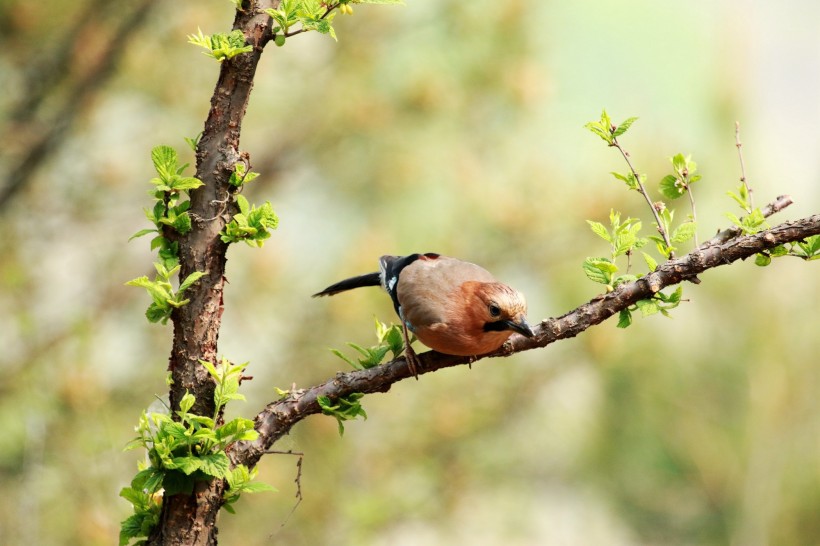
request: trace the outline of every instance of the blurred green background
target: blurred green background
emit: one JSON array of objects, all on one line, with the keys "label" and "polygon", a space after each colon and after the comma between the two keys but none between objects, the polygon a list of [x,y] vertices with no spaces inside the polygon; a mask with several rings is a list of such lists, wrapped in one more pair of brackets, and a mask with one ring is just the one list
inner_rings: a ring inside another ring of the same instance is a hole
[{"label": "blurred green background", "polygon": [[[476,261],[527,294],[532,321],[565,313],[597,294],[579,266],[584,258],[607,253],[584,220],[606,221],[610,208],[646,218],[643,202],[607,174],[624,168],[616,153],[581,127],[606,107],[616,120],[640,116],[623,142],[654,189],[675,153],[693,154],[704,177],[697,188],[701,240],[724,226],[739,173],[733,123],[740,120],[748,175],[759,205],[788,192],[796,202],[773,222],[820,212],[820,5],[816,2],[604,0],[555,1],[409,0],[406,7],[356,6],[354,17],[337,17],[338,42],[315,33],[264,52],[243,130],[242,146],[261,175],[245,192],[252,201],[271,200],[282,221],[262,250],[231,247],[220,350],[234,361],[250,361],[247,401],[229,409],[252,417],[275,396],[273,387],[310,386],[345,368],[326,348],[373,341],[373,317],[394,320],[389,300],[375,288],[319,301],[307,296],[342,277],[374,270],[380,254],[434,251]],[[349,423],[342,439],[331,417],[310,417],[276,447],[306,452],[301,483],[304,500],[293,513],[295,458],[271,455],[262,461],[260,477],[281,491],[242,498],[238,515],[219,517],[223,544],[512,545],[820,545],[820,318],[817,266],[783,258],[764,270],[748,262],[707,272],[672,318],[639,319],[624,332],[612,320],[578,337],[541,350],[428,375],[363,400],[370,419]],[[225,31],[232,20],[232,4],[224,0],[83,2],[1,0],[0,5],[0,309],[0,544],[111,545],[131,507],[116,494],[129,481],[141,454],[122,451],[142,410],[163,392],[172,329],[145,322],[146,294],[122,283],[151,270],[147,239],[126,240],[145,226],[151,147],[166,142],[194,161],[182,138],[201,132],[219,66],[185,41],[189,33]]]}]

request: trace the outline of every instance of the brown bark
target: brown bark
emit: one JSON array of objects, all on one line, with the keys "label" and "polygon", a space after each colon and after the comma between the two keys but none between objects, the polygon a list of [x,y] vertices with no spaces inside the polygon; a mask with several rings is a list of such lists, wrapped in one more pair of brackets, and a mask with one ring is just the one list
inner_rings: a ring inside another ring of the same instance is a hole
[{"label": "brown bark", "polygon": [[[233,28],[242,30],[248,43],[254,46],[253,51],[222,62],[205,127],[197,147],[197,177],[205,184],[190,193],[193,230],[179,239],[180,279],[196,271],[207,273],[185,293],[191,302],[173,312],[174,334],[169,364],[173,382],[170,391],[171,409],[176,410],[186,390],[197,398],[192,412],[202,415],[214,415],[213,394],[214,384],[207,372],[197,361],[202,360],[217,362],[219,331],[223,309],[223,295],[227,245],[221,241],[219,234],[229,220],[235,206],[229,179],[235,165],[243,156],[239,149],[241,127],[252,89],[254,76],[264,45],[270,38],[270,18],[261,11],[268,7],[278,7],[278,1],[267,0],[243,12],[237,11]],[[225,484],[220,479],[206,483],[198,483],[192,495],[175,495],[164,498],[160,523],[149,538],[149,545],[216,545],[216,516],[221,505]]]}]

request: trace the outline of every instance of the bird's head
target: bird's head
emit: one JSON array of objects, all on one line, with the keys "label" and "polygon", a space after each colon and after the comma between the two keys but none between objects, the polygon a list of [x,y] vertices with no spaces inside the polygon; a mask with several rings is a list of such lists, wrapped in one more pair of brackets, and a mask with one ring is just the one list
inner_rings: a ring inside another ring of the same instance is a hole
[{"label": "bird's head", "polygon": [[533,337],[535,334],[526,319],[527,305],[524,297],[521,293],[502,283],[494,282],[477,283],[473,293],[478,300],[477,305],[473,306],[479,318],[483,323],[483,329],[488,332],[495,331],[512,331],[517,332],[527,337]]}]

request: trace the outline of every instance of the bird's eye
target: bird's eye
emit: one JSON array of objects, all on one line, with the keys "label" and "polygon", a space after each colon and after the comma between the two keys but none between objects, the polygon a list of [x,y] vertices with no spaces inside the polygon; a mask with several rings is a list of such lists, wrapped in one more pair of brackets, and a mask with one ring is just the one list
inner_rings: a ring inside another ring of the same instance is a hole
[{"label": "bird's eye", "polygon": [[499,307],[495,304],[491,303],[488,308],[489,312],[492,317],[498,317],[501,315],[501,311]]}]

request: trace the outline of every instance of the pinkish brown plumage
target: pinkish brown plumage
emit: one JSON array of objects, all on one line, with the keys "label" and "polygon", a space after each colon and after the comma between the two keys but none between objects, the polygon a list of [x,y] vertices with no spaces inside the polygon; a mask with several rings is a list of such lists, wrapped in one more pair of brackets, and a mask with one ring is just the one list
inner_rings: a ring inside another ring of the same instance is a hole
[{"label": "pinkish brown plumage", "polygon": [[480,355],[495,351],[515,332],[530,337],[535,335],[526,320],[526,301],[521,293],[498,281],[486,270],[474,264],[449,257],[430,253],[405,256],[383,256],[380,260],[380,271],[344,280],[331,286],[313,296],[332,295],[345,290],[363,286],[381,285],[391,297],[404,328],[409,364],[415,373],[415,356],[410,348],[407,331],[412,331],[423,344],[441,353],[464,356]]}]

